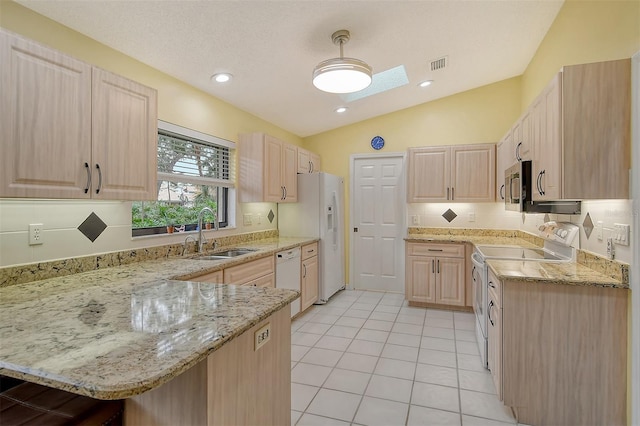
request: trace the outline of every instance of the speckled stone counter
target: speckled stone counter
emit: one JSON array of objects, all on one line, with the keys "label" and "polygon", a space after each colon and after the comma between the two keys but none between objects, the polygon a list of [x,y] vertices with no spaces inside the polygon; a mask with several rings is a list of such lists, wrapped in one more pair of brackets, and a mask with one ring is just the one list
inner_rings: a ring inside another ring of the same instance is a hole
[{"label": "speckled stone counter", "polygon": [[257,248],[257,252],[227,260],[199,260],[187,258],[170,258],[135,263],[0,288],[0,374],[6,375],[100,399],[120,399],[139,394],[162,385],[204,359],[215,350],[299,297],[299,292],[292,290],[248,287],[180,281],[268,255],[316,240],[307,238],[276,238],[242,244],[242,247]]},{"label": "speckled stone counter", "polygon": [[[489,260],[487,262],[499,279],[506,279],[514,281],[520,281],[620,288],[629,288],[628,265],[604,258],[582,250],[577,250],[577,262],[560,263],[531,261]],[[520,231],[480,229],[432,228],[422,228],[414,227],[409,229],[408,236],[404,239],[409,242],[464,243],[470,243],[474,245],[515,245],[532,248],[543,246],[543,240],[537,236]]]},{"label": "speckled stone counter", "polygon": [[496,277],[501,280],[558,284],[620,288],[629,288],[629,285],[575,262],[561,263],[531,261],[509,260],[487,260],[487,264],[491,270],[495,273]]}]

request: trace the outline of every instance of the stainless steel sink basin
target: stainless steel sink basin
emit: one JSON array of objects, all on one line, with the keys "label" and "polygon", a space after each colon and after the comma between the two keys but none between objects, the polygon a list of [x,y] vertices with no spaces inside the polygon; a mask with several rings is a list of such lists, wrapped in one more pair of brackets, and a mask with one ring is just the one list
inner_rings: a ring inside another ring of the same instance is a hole
[{"label": "stainless steel sink basin", "polygon": [[194,259],[201,260],[220,260],[232,258],[243,255],[251,253],[257,251],[257,249],[239,248],[235,248],[237,249],[232,249],[221,252],[216,253],[209,255],[204,255],[195,257]]}]

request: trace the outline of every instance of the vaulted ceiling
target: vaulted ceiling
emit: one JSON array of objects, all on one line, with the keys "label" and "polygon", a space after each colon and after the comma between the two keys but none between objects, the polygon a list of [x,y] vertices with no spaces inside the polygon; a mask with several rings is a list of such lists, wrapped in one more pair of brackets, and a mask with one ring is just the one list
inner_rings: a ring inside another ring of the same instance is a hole
[{"label": "vaulted ceiling", "polygon": [[[124,53],[302,137],[308,136],[519,75],[523,73],[562,5],[562,0],[407,0],[386,1],[364,0],[234,0],[150,1],[128,0],[17,0],[20,4]],[[408,82],[398,87],[365,97],[331,94],[319,91],[311,83],[312,70],[320,61],[339,56],[339,48],[331,42],[331,34],[340,28],[351,31],[351,39],[344,47],[345,56],[361,59],[373,67],[375,84],[394,67],[404,66]],[[234,79],[223,85],[213,83],[209,78],[217,72],[230,72]],[[446,67],[432,72],[430,62],[446,56]],[[418,87],[418,82],[434,80],[428,88]],[[337,114],[334,110],[340,106],[349,107],[345,113]]]}]

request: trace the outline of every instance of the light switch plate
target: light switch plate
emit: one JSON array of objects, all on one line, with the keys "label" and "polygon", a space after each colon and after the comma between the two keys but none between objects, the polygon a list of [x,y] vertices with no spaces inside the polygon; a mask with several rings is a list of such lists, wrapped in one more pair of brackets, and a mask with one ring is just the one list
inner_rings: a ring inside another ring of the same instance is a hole
[{"label": "light switch plate", "polygon": [[469,212],[468,215],[468,221],[471,222],[475,222],[476,218],[476,216],[475,212]]},{"label": "light switch plate", "polygon": [[628,246],[630,243],[629,238],[630,240],[630,225],[624,224],[614,223],[613,234],[613,242],[618,245]]},{"label": "light switch plate", "polygon": [[597,221],[596,226],[596,233],[598,241],[602,241],[603,239],[603,222],[601,221]]},{"label": "light switch plate", "polygon": [[244,226],[248,226],[252,224],[252,215],[249,213],[245,213],[243,216],[243,224]]}]

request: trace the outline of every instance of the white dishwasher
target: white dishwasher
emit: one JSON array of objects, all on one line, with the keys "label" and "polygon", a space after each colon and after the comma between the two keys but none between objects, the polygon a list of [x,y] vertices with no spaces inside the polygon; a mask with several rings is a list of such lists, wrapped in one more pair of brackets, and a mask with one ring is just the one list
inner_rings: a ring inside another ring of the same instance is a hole
[{"label": "white dishwasher", "polygon": [[[299,291],[301,290],[300,284],[301,254],[300,246],[296,248],[276,253],[276,288],[293,289]],[[291,303],[291,317],[295,316],[300,310],[300,297]]]}]

